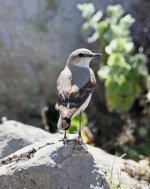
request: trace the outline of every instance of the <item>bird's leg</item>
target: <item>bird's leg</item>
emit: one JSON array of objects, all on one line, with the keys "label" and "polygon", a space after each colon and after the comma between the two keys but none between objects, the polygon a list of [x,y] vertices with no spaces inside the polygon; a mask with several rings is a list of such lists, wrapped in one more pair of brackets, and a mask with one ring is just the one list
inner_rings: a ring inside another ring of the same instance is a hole
[{"label": "bird's leg", "polygon": [[65,130],[63,144],[64,142],[64,146],[65,145],[67,141],[66,130]]},{"label": "bird's leg", "polygon": [[81,134],[81,127],[82,115],[82,110],[79,115],[79,126],[78,139],[82,139]]}]

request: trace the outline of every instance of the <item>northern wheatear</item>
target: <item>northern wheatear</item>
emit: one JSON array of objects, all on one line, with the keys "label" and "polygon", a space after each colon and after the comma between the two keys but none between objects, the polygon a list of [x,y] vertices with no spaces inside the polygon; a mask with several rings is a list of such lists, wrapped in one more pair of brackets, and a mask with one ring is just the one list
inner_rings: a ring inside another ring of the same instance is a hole
[{"label": "northern wheatear", "polygon": [[65,138],[66,140],[66,130],[70,127],[71,121],[71,119],[75,117],[78,114],[80,114],[79,136],[80,138],[81,136],[81,116],[83,111],[85,110],[89,103],[96,84],[96,81],[95,76],[93,71],[89,66],[91,59],[93,58],[102,55],[99,53],[92,53],[90,50],[82,48],[76,50],[71,53],[68,59],[65,67],[63,71],[61,72],[57,81],[57,85],[58,99],[57,109],[59,110],[60,116],[58,122],[58,128],[61,129],[65,130],[64,140]]}]

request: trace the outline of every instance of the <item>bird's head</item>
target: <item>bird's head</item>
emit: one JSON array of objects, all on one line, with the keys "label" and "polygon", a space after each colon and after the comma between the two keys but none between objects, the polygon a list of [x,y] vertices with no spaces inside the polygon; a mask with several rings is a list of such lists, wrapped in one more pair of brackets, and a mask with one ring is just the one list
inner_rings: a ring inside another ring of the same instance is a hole
[{"label": "bird's head", "polygon": [[89,67],[89,64],[92,58],[102,55],[99,53],[92,53],[90,50],[83,48],[80,49],[78,49],[72,52],[69,57],[67,61],[67,64],[73,64],[80,67]]}]

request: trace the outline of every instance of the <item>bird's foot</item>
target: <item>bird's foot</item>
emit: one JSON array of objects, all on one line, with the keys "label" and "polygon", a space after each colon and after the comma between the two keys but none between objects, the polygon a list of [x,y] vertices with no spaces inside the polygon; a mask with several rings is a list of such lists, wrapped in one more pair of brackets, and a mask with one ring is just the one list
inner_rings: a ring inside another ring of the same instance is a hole
[{"label": "bird's foot", "polygon": [[66,146],[68,142],[67,136],[66,135],[66,131],[65,129],[64,139],[63,140],[63,144]]},{"label": "bird's foot", "polygon": [[63,144],[66,146],[68,142],[68,139],[66,138],[63,139]]},{"label": "bird's foot", "polygon": [[80,145],[84,144],[84,143],[82,138],[79,134],[76,139],[74,141],[75,147],[76,145]]},{"label": "bird's foot", "polygon": [[82,143],[83,143],[83,140],[81,134],[81,129],[79,129],[78,136],[78,141]]},{"label": "bird's foot", "polygon": [[86,146],[85,145],[81,136],[78,135],[77,138],[75,138],[73,142],[74,144],[74,148],[72,149],[76,149],[80,150],[84,147],[82,146]]},{"label": "bird's foot", "polygon": [[80,133],[78,136],[78,141],[81,143],[83,143],[83,140]]},{"label": "bird's foot", "polygon": [[65,146],[66,146],[69,140],[66,135],[66,131],[65,130],[64,137],[58,140],[61,141],[62,141]]}]

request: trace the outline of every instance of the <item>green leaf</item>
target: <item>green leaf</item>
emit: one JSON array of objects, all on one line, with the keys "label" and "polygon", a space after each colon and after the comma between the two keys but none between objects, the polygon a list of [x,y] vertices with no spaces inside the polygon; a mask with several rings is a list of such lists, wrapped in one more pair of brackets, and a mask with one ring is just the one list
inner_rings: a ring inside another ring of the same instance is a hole
[{"label": "green leaf", "polygon": [[107,94],[110,95],[117,94],[119,90],[119,87],[118,82],[111,79],[107,79],[105,82],[105,86]]},{"label": "green leaf", "polygon": [[122,18],[121,18],[119,23],[121,26],[122,27],[128,29],[129,29],[129,28],[135,21],[135,19],[129,14],[127,15]]},{"label": "green leaf", "polygon": [[121,65],[117,64],[115,64],[111,66],[109,74],[110,74],[110,77],[115,78],[120,80],[118,81],[120,81],[127,76],[130,71],[130,66],[127,64],[119,64]]},{"label": "green leaf", "polygon": [[119,37],[120,36],[121,37],[125,35],[125,31],[118,25],[117,26],[115,22],[114,24],[111,24],[110,28],[114,36]]},{"label": "green leaf", "polygon": [[84,23],[82,27],[82,30],[87,33],[89,33],[89,31],[91,28],[91,26],[89,22],[88,21]]},{"label": "green leaf", "polygon": [[131,82],[127,82],[129,81],[125,79],[120,82],[119,83],[119,88],[118,93],[121,95],[127,97],[125,96],[131,95],[132,97],[133,93],[133,87]]},{"label": "green leaf", "polygon": [[126,64],[126,60],[125,60],[124,56],[119,53],[114,53],[109,56],[107,64],[110,66],[114,65],[115,64]]},{"label": "green leaf", "polygon": [[145,63],[146,63],[147,60],[145,55],[142,53],[141,54],[137,54],[133,56],[130,57],[130,61],[131,61],[133,67],[136,68],[140,66],[138,65],[141,65]]},{"label": "green leaf", "polygon": [[127,53],[131,53],[134,49],[134,44],[131,40],[130,42],[126,42],[125,47],[125,52]]},{"label": "green leaf", "polygon": [[99,34],[96,30],[90,38],[89,36],[87,41],[90,43],[93,43],[94,42],[98,39],[99,35]]},{"label": "green leaf", "polygon": [[107,79],[105,82],[106,95],[107,105],[109,110],[112,111],[123,112],[127,112],[132,106],[134,102],[134,97],[133,93],[134,93],[132,84],[126,80],[125,79],[119,80],[121,81],[117,80]]},{"label": "green leaf", "polygon": [[82,17],[86,18],[90,18],[94,13],[95,12],[95,8],[93,4],[91,3],[85,3],[81,4],[77,4],[77,8],[82,12]]},{"label": "green leaf", "polygon": [[96,28],[97,27],[99,20],[102,18],[103,14],[101,11],[97,11],[96,14],[95,14],[92,16],[90,22],[92,26],[93,24],[94,28],[96,24]]},{"label": "green leaf", "polygon": [[105,49],[108,54],[117,53],[122,53],[126,54],[124,53],[129,53],[133,51],[134,47],[134,46],[133,42],[127,40],[129,39],[126,38],[115,38],[117,39],[113,39],[108,46],[107,45]]},{"label": "green leaf", "polygon": [[101,37],[103,35],[107,32],[108,34],[108,31],[110,23],[110,19],[106,19],[104,20],[100,22],[99,21],[98,27],[98,29]]},{"label": "green leaf", "polygon": [[98,76],[102,79],[108,79],[110,75],[110,67],[108,66],[103,66],[102,68],[98,70]]},{"label": "green leaf", "polygon": [[134,102],[134,98],[131,96],[120,96],[113,94],[115,95],[111,95],[107,93],[107,92],[106,90],[106,95],[108,110],[111,111],[116,111],[120,113],[121,112],[125,112],[129,111],[132,106]]},{"label": "green leaf", "polygon": [[117,4],[119,5],[109,5],[107,8],[107,14],[112,17],[121,17],[124,13],[124,12],[121,5]]}]

